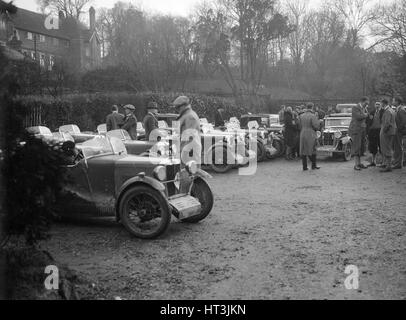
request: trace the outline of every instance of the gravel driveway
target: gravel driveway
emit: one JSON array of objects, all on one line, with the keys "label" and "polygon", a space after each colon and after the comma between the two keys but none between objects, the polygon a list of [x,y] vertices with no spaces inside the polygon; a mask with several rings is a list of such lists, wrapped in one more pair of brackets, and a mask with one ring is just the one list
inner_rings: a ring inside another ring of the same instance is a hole
[{"label": "gravel driveway", "polygon": [[[235,171],[225,175],[216,175],[210,182],[215,195],[215,205],[211,215],[204,221],[196,225],[183,224],[173,220],[169,230],[162,238],[152,241],[144,241],[133,238],[121,226],[109,221],[58,224],[53,228],[51,240],[43,245],[59,261],[68,266],[93,284],[83,298],[112,298],[118,296],[124,299],[406,299],[406,170],[385,174],[376,169],[354,172],[353,163],[327,159],[320,161],[321,171],[302,172],[300,161],[287,162],[281,159],[259,164],[256,176],[243,177]],[[347,275],[343,272],[348,264],[359,268],[359,290],[347,290],[343,284]]]}]

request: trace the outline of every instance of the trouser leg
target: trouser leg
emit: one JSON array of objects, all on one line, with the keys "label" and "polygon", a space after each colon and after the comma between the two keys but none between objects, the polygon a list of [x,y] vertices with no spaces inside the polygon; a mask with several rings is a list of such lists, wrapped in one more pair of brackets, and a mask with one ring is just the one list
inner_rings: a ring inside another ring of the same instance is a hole
[{"label": "trouser leg", "polygon": [[303,168],[304,170],[308,168],[307,165],[307,156],[303,155],[302,156],[302,162]]},{"label": "trouser leg", "polygon": [[402,135],[398,134],[394,137],[394,157],[393,162],[394,166],[398,166],[403,167],[403,152],[404,148],[402,139]]}]

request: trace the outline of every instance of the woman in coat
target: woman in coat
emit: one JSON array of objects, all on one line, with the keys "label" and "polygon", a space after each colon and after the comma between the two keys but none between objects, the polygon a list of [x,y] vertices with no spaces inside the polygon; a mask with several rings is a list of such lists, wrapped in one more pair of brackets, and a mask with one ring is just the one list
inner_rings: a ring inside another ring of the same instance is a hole
[{"label": "woman in coat", "polygon": [[313,111],[314,105],[313,103],[308,103],[306,110],[302,115],[301,113],[299,120],[300,130],[300,154],[302,158],[303,170],[306,171],[308,170],[307,163],[308,156],[312,163],[312,170],[319,169],[321,168],[317,166],[316,159],[316,148],[317,136],[316,132],[320,129],[320,121],[317,116]]},{"label": "woman in coat", "polygon": [[291,107],[288,107],[284,115],[285,123],[285,125],[284,136],[287,147],[286,152],[286,160],[292,160],[293,158],[293,153],[296,143],[297,129],[296,120],[294,116],[293,111]]}]

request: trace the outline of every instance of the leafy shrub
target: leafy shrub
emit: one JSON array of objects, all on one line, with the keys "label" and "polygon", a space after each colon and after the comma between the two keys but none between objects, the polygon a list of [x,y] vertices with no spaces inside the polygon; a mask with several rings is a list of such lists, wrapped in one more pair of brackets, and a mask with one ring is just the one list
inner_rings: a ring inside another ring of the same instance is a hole
[{"label": "leafy shrub", "polygon": [[[160,112],[174,112],[175,110],[169,106],[182,93],[170,93],[166,94],[158,93],[137,93],[113,92],[111,93],[75,94],[64,95],[56,99],[49,96],[21,96],[15,101],[23,106],[24,112],[27,108],[31,110],[35,108],[41,108],[42,120],[41,124],[46,126],[53,130],[64,124],[77,124],[82,131],[95,131],[97,125],[103,123],[113,104],[122,105],[131,104],[136,107],[136,116],[140,122],[146,114],[146,107],[149,101],[156,101],[160,107]],[[217,106],[223,106],[228,116],[240,116],[248,111],[243,108],[237,107],[232,99],[195,94],[191,94],[192,106],[199,116],[214,121],[214,116]]]},{"label": "leafy shrub", "polygon": [[4,148],[4,157],[1,164],[4,192],[4,202],[2,206],[6,212],[3,218],[5,233],[9,235],[24,235],[26,242],[30,245],[48,237],[48,232],[53,215],[52,208],[58,192],[61,188],[64,180],[62,167],[63,157],[58,146],[47,143],[27,133],[22,126],[22,119],[9,110],[21,110],[21,106],[9,103],[7,111],[3,114],[6,118],[5,130],[7,137]]}]

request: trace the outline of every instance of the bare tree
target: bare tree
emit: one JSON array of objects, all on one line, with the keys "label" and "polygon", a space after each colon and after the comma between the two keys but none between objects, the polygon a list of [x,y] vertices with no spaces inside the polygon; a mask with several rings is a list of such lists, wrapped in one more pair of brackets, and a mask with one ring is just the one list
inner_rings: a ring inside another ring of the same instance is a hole
[{"label": "bare tree", "polygon": [[308,16],[309,9],[308,5],[309,1],[307,0],[291,0],[286,3],[286,10],[291,23],[293,23],[296,29],[289,35],[288,40],[289,50],[295,66],[296,72],[300,72],[300,67],[303,61],[305,53],[309,45],[309,20],[308,22],[309,14]]},{"label": "bare tree", "polygon": [[393,50],[406,56],[406,2],[402,0],[397,0],[388,5],[379,5],[374,9],[377,13],[376,17],[374,21],[375,23],[372,29],[377,40],[370,49],[382,44],[386,46],[390,46]]},{"label": "bare tree", "polygon": [[375,16],[374,11],[370,7],[372,0],[330,0],[331,6],[337,10],[337,11],[343,18],[346,23],[348,29],[347,32],[347,42],[350,47],[354,48],[358,45],[360,45],[363,38],[363,33],[371,22],[374,20]]},{"label": "bare tree", "polygon": [[58,13],[59,11],[63,12],[66,17],[72,17],[79,21],[81,15],[85,12],[84,9],[92,0],[37,0],[38,5],[40,6],[41,10],[49,9],[51,11]]}]

